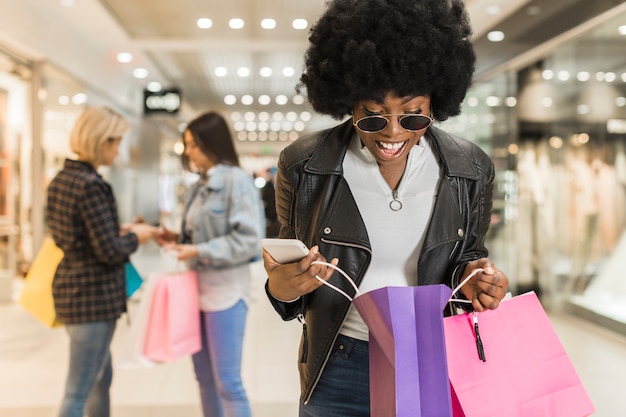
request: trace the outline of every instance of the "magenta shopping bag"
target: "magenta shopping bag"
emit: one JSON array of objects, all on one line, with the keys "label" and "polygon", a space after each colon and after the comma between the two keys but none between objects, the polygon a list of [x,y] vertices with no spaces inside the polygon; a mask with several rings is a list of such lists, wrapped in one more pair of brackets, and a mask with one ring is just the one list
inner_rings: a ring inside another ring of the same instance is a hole
[{"label": "magenta shopping bag", "polygon": [[156,362],[163,362],[172,361],[185,356],[193,354],[201,350],[200,316],[198,285],[196,273],[191,271],[176,273],[171,273],[152,278],[158,280],[155,284],[143,352],[145,357]]},{"label": "magenta shopping bag", "polygon": [[[469,313],[445,318],[444,323],[448,368],[452,391],[454,417],[585,417],[591,415],[595,409],[537,297],[533,292],[502,301],[497,309],[476,313]],[[475,328],[479,329],[478,334],[482,343],[483,357],[479,358]]]},{"label": "magenta shopping bag", "polygon": [[[452,417],[450,386],[447,369],[443,324],[443,311],[453,291],[445,285],[433,285],[413,287],[385,287],[358,295],[353,299],[344,292],[331,284],[325,283],[351,300],[369,329],[370,399],[370,416],[375,417]],[[323,263],[337,270],[349,280],[358,294],[358,290],[351,279],[340,269],[330,264]]]}]

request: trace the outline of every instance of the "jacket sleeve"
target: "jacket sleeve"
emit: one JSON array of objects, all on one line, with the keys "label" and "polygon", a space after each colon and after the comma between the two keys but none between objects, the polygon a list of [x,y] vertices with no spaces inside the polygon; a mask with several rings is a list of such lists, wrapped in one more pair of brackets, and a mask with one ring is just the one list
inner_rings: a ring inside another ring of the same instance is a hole
[{"label": "jacket sleeve", "polygon": [[233,177],[232,191],[229,197],[228,206],[227,233],[210,239],[208,242],[198,242],[199,262],[205,261],[214,266],[223,266],[238,265],[259,257],[261,253],[260,240],[264,237],[265,223],[260,193],[246,173]]}]

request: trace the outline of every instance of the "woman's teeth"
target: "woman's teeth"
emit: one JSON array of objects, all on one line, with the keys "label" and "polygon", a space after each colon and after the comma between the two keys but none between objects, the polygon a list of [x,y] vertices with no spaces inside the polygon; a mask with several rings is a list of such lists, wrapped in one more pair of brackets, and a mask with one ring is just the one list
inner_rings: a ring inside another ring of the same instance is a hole
[{"label": "woman's teeth", "polygon": [[377,141],[377,144],[382,153],[388,156],[396,156],[404,147],[407,141],[401,142],[385,142]]}]

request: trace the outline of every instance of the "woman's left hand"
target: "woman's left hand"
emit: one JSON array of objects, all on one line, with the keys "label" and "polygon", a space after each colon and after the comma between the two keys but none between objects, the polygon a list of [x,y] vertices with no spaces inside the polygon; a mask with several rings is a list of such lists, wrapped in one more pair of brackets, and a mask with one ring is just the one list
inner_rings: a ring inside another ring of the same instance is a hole
[{"label": "woman's left hand", "polygon": [[499,305],[500,301],[505,297],[508,284],[508,278],[502,271],[495,267],[493,263],[487,258],[483,258],[469,262],[465,269],[460,281],[462,281],[477,268],[483,269],[469,280],[460,290],[472,304],[475,310],[480,312],[486,309],[496,309]]},{"label": "woman's left hand", "polygon": [[173,251],[177,253],[177,260],[183,261],[198,257],[199,254],[197,246],[192,244],[166,244],[162,246],[164,249],[169,251]]}]

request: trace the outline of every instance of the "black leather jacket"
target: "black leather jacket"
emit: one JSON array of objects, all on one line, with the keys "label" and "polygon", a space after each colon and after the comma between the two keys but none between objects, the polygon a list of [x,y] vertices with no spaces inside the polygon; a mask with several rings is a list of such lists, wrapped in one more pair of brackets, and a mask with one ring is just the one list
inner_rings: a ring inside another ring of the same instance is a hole
[{"label": "black leather jacket", "polygon": [[[281,225],[280,238],[299,238],[309,247],[319,245],[321,254],[328,259],[338,258],[340,267],[359,285],[371,259],[371,248],[366,228],[348,185],[343,176],[342,163],[351,139],[355,133],[352,121],[348,120],[339,126],[301,138],[283,150],[279,158],[276,185],[276,206]],[[479,147],[468,141],[452,136],[437,128],[431,126],[426,133],[441,168],[441,178],[436,194],[436,199],[418,264],[418,285],[442,283],[454,287],[467,262],[487,256],[488,252],[484,245],[491,215],[494,168],[491,160]],[[299,319],[303,322],[303,335],[300,346],[300,364],[301,400],[307,403],[327,361],[336,337],[349,308],[348,300],[330,288],[324,286],[292,303],[280,302],[267,293],[275,309],[284,320]],[[354,295],[354,289],[337,272],[330,281],[349,294]]]}]

